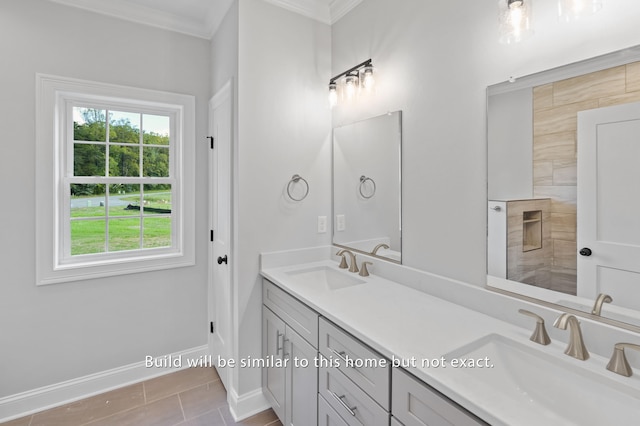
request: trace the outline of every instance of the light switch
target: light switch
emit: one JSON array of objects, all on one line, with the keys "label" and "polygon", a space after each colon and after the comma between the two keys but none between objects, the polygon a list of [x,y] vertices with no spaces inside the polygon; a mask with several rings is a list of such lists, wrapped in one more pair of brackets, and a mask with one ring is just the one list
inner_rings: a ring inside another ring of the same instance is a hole
[{"label": "light switch", "polygon": [[327,229],[327,217],[325,216],[318,216],[317,228],[317,232],[320,233],[326,233]]},{"label": "light switch", "polygon": [[339,231],[344,231],[346,227],[346,222],[345,215],[336,215],[336,230]]}]

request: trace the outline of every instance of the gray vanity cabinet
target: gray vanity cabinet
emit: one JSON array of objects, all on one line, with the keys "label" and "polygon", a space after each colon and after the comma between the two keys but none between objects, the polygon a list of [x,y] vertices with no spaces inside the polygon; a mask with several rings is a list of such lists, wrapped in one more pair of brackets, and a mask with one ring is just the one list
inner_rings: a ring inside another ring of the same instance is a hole
[{"label": "gray vanity cabinet", "polygon": [[[317,328],[318,314],[265,279],[263,289],[263,357],[270,365],[262,369],[262,379],[263,393],[272,406],[274,411],[285,426],[316,424],[318,416],[317,397],[318,370],[315,364],[318,355],[317,348]],[[315,337],[315,342],[310,342],[302,336]]]},{"label": "gray vanity cabinet", "polygon": [[[385,358],[355,337],[331,322],[268,280],[263,280],[263,358],[272,364],[262,369],[262,391],[284,426],[469,426],[487,425],[483,421],[423,382],[400,368],[391,368],[388,359],[386,365],[372,363]],[[295,359],[308,361],[308,366],[295,365]],[[367,360],[368,365],[359,365],[346,361]],[[286,362],[286,366],[277,366],[278,362]]]}]

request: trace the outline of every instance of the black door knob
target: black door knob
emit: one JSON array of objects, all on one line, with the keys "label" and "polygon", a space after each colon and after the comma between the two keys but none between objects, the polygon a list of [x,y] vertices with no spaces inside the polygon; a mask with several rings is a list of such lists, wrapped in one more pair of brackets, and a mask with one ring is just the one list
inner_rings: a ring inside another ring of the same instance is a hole
[{"label": "black door knob", "polygon": [[224,257],[218,257],[217,262],[219,265],[223,263],[228,264],[228,260],[227,255],[224,255]]},{"label": "black door knob", "polygon": [[582,248],[579,252],[579,254],[583,256],[587,256],[587,257],[592,255],[592,250],[589,248]]}]

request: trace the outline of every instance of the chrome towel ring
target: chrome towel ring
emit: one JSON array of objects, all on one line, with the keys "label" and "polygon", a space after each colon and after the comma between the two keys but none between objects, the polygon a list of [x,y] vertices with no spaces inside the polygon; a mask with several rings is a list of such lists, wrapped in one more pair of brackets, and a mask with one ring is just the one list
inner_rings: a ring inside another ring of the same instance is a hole
[{"label": "chrome towel ring", "polygon": [[[304,200],[307,196],[309,192],[309,185],[306,179],[302,178],[299,174],[294,174],[291,179],[288,183],[286,188],[289,198],[297,202]],[[303,195],[299,198],[294,197],[291,192],[293,184],[300,182],[301,180],[304,184],[306,189]]]},{"label": "chrome towel ring", "polygon": [[[375,195],[376,191],[376,185],[374,180],[370,178],[363,175],[360,177],[359,192],[360,194],[363,198],[368,199],[372,198]],[[369,195],[365,195],[363,192],[363,188],[368,180],[373,185],[373,189]]]}]

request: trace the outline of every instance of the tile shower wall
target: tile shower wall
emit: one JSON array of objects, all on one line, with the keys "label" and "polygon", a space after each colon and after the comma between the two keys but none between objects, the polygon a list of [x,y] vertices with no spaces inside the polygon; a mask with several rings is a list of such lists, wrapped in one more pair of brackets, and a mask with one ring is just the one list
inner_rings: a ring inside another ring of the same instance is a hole
[{"label": "tile shower wall", "polygon": [[577,191],[577,112],[585,110],[632,102],[640,102],[640,61],[604,70],[536,87],[533,92],[533,131],[534,197],[551,197],[551,237],[553,248],[553,270],[558,281],[565,287],[571,287],[575,290],[576,283],[577,243],[576,233]]}]

